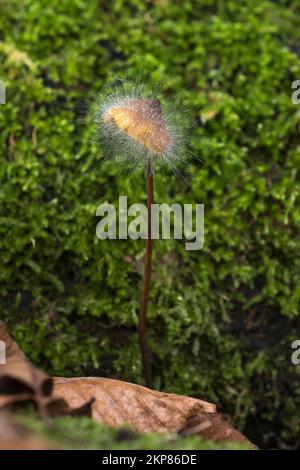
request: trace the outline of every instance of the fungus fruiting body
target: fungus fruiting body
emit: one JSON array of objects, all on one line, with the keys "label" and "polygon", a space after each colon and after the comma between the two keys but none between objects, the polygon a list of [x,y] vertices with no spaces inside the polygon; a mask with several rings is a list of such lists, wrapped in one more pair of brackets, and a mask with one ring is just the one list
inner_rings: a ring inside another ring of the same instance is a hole
[{"label": "fungus fruiting body", "polygon": [[146,170],[147,190],[148,230],[144,267],[144,277],[141,293],[139,313],[139,340],[146,386],[152,386],[152,377],[150,361],[146,338],[146,324],[151,274],[153,241],[151,237],[152,229],[152,214],[154,175],[155,168],[167,167],[175,172],[179,172],[179,166],[186,158],[186,129],[183,112],[179,116],[177,103],[173,100],[171,104],[162,99],[159,90],[140,84],[122,81],[121,86],[110,90],[99,99],[95,106],[94,121],[96,128],[96,135],[104,151],[105,158],[115,162],[126,170],[132,173],[141,168]]},{"label": "fungus fruiting body", "polygon": [[172,142],[172,138],[165,122],[162,116],[161,107],[159,100],[143,99],[131,99],[117,105],[113,106],[103,113],[103,121],[106,123],[113,123],[119,129],[129,136],[130,138],[144,146],[148,151],[160,157],[167,152]]},{"label": "fungus fruiting body", "polygon": [[148,160],[151,164],[152,171],[156,168],[168,168],[178,174],[183,163],[186,161],[188,154],[186,150],[187,145],[187,119],[184,111],[173,97],[166,101],[160,87],[141,83],[126,81],[116,86],[111,86],[96,100],[93,114],[96,139],[100,144],[104,152],[104,158],[108,161],[112,161],[121,168],[132,173],[147,167]]}]

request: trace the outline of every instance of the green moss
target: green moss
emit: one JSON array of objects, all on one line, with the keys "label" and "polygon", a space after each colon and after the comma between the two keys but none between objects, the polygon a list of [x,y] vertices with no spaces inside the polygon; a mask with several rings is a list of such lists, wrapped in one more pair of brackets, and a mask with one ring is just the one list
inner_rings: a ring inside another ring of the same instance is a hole
[{"label": "green moss", "polygon": [[196,202],[205,204],[205,244],[202,252],[185,252],[183,242],[164,241],[156,242],[153,283],[149,316],[149,332],[155,375],[155,386],[165,390],[194,395],[214,402],[261,447],[298,443],[300,403],[299,368],[290,364],[291,342],[299,336],[300,259],[299,254],[300,213],[298,176],[300,161],[298,122],[300,109],[291,102],[291,82],[300,77],[299,45],[299,6],[296,0],[267,1],[243,0],[236,7],[236,1],[198,0],[147,2],[138,0],[107,2],[77,0],[73,2],[24,0],[21,7],[17,0],[1,2],[0,37],[0,77],[7,84],[7,103],[0,106],[0,235],[1,268],[0,273],[1,317],[7,321],[15,338],[26,353],[36,364],[57,375],[95,374],[142,382],[136,331],[141,259],[144,251],[143,241],[100,242],[95,236],[97,206],[105,200],[116,204],[118,195],[128,195],[130,202],[145,202],[144,181],[128,181],[103,165],[101,151],[90,143],[90,130],[83,120],[93,95],[99,93],[114,74],[146,72],[162,80],[165,93],[175,92],[201,123],[191,138],[192,152],[206,163],[195,162],[187,167],[188,185],[172,176],[157,177],[155,197],[158,202]]},{"label": "green moss", "polygon": [[230,443],[218,444],[207,441],[203,441],[198,437],[179,438],[177,435],[159,434],[149,434],[147,435],[138,433],[125,426],[117,430],[108,427],[98,423],[88,418],[56,418],[49,427],[45,427],[41,422],[32,416],[23,416],[19,421],[25,428],[43,438],[48,442],[62,449],[103,450],[201,450],[249,450],[246,444]]}]

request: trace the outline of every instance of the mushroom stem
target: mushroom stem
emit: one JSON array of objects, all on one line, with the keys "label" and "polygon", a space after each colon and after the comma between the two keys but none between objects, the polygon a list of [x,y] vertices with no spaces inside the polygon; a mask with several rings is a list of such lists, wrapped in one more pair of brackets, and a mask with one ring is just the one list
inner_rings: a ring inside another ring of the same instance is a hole
[{"label": "mushroom stem", "polygon": [[147,197],[148,229],[148,233],[146,241],[146,251],[144,265],[144,272],[143,285],[141,294],[139,314],[139,341],[142,360],[144,379],[146,386],[150,388],[152,387],[152,374],[149,351],[147,344],[146,333],[147,308],[148,306],[149,292],[151,276],[152,258],[152,253],[153,241],[151,236],[152,232],[152,215],[153,193],[153,175],[151,163],[152,162],[148,161],[147,170]]}]

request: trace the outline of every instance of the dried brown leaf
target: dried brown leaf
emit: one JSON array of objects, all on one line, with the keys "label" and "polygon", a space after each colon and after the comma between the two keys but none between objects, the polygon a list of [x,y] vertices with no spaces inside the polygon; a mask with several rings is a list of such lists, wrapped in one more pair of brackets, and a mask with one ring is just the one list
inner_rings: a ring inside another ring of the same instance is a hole
[{"label": "dried brown leaf", "polygon": [[208,439],[218,442],[229,441],[249,443],[246,437],[232,427],[222,416],[217,413],[215,405],[205,401],[191,397],[154,391],[142,386],[105,378],[85,377],[81,378],[54,378],[54,394],[61,396],[66,400],[70,407],[77,407],[92,396],[96,397],[92,409],[92,417],[96,420],[117,428],[126,423],[132,426],[135,430],[145,433],[155,432],[176,433],[183,435],[199,435],[204,439]]},{"label": "dried brown leaf", "polygon": [[37,406],[43,419],[46,420],[51,417],[62,415],[82,415],[91,416],[91,411],[92,397],[79,407],[74,409],[70,409],[67,403],[60,397],[52,396],[53,386],[53,379],[45,373],[32,365],[9,335],[5,324],[0,321],[0,340],[4,341],[6,348],[6,364],[0,364],[0,409],[8,408],[13,409],[31,403]]},{"label": "dried brown leaf", "polygon": [[0,340],[4,341],[6,348],[6,364],[1,364],[0,371],[0,394],[14,394],[35,393],[39,389],[43,395],[50,396],[52,389],[52,381],[50,377],[42,371],[36,368],[27,360],[25,356],[7,332],[6,325],[2,322],[0,322]]},{"label": "dried brown leaf", "polygon": [[29,362],[9,335],[3,322],[0,322],[0,339],[6,343],[7,363],[0,366],[0,410],[8,407],[12,409],[25,403],[31,402],[37,405],[43,417],[50,417],[60,415],[92,415],[93,419],[104,423],[112,427],[118,428],[126,423],[139,432],[177,433],[184,436],[191,435],[197,435],[216,442],[230,441],[246,443],[250,444],[248,440],[230,424],[227,420],[217,413],[215,405],[205,401],[191,397],[154,391],[142,386],[111,379],[91,377],[75,378],[57,378],[53,379],[43,372],[36,368]]}]

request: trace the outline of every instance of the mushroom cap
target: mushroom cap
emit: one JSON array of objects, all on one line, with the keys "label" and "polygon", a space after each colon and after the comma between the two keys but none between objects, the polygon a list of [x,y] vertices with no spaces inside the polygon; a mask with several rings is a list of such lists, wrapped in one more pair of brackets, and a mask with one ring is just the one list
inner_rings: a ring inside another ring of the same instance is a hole
[{"label": "mushroom cap", "polygon": [[147,149],[156,154],[161,155],[168,151],[172,141],[170,133],[163,118],[161,108],[160,101],[156,99],[130,99],[112,106],[104,112],[102,118],[105,123],[112,122],[115,126],[134,140],[144,145]]}]

